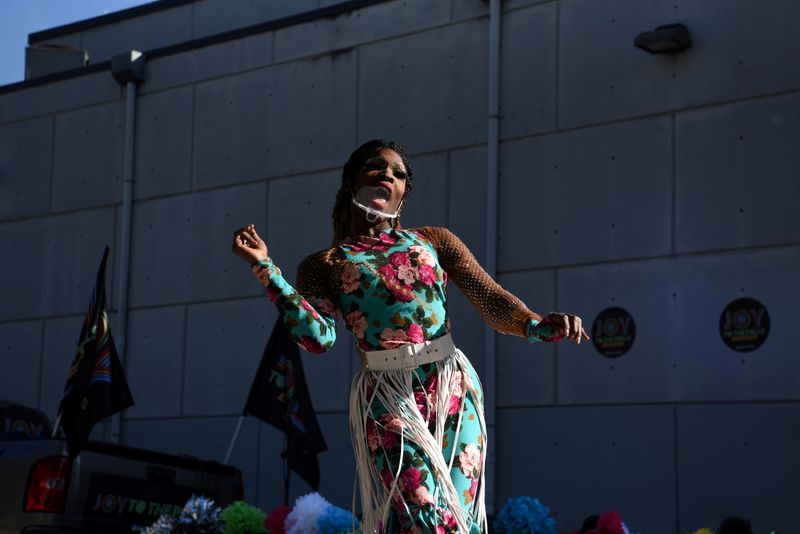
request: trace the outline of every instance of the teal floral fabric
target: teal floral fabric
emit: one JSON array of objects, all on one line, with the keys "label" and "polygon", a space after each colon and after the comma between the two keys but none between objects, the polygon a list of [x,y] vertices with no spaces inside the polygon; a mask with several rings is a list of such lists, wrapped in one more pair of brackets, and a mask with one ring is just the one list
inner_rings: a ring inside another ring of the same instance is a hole
[{"label": "teal floral fabric", "polygon": [[[421,230],[388,229],[373,236],[359,236],[343,241],[332,255],[337,267],[327,274],[336,279],[322,282],[327,294],[301,294],[287,282],[269,258],[254,265],[254,272],[265,287],[267,297],[275,303],[295,341],[308,352],[319,353],[328,350],[336,340],[336,317],[342,317],[359,350],[370,351],[394,348],[403,344],[418,343],[439,337],[450,331],[445,289],[449,275],[440,264],[436,248]],[[529,317],[523,327],[529,342],[552,341],[560,336],[547,317],[542,322]],[[466,265],[462,268],[480,268],[476,261],[474,266]],[[311,276],[326,276],[322,272]],[[332,285],[336,290],[326,289]]]},{"label": "teal floral fabric", "polygon": [[[335,343],[337,320],[343,321],[360,351],[377,351],[438,338],[450,332],[446,294],[447,278],[452,278],[491,325],[502,324],[502,331],[525,336],[531,342],[559,340],[560,332],[547,317],[538,322],[520,301],[491,281],[462,242],[446,229],[389,229],[372,236],[351,237],[335,247],[308,257],[298,268],[298,290],[288,283],[270,258],[253,266],[253,271],[265,288],[266,296],[275,304],[294,340],[308,352],[323,353]],[[447,373],[447,383],[440,383],[440,361],[409,370],[385,373],[408,373],[404,382],[408,387],[399,406],[385,406],[377,396],[366,395],[373,400],[362,407],[366,414],[366,427],[362,431],[371,461],[372,474],[381,482],[390,507],[387,520],[376,528],[381,532],[452,534],[459,531],[454,513],[466,513],[471,532],[481,532],[478,515],[486,443],[485,424],[482,416],[483,394],[477,374],[459,350],[459,363]],[[437,473],[427,452],[404,433],[404,425],[422,418],[433,437],[437,422],[444,418],[444,431],[435,442],[451,472]],[[442,476],[448,477],[457,492],[459,511],[446,503],[441,492]],[[364,371],[368,388],[381,388],[381,372]],[[446,406],[446,413],[436,413],[436,407]],[[447,403],[438,402],[441,395],[447,395]]]}]

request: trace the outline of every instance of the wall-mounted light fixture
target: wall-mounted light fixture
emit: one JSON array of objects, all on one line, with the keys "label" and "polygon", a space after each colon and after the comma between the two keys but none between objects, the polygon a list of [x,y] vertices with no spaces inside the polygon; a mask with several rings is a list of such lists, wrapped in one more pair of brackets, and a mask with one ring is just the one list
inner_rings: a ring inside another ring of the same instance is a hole
[{"label": "wall-mounted light fixture", "polygon": [[652,54],[680,52],[689,48],[693,45],[690,34],[687,28],[683,24],[677,23],[673,24],[660,26],[654,30],[641,33],[635,38],[634,45]]},{"label": "wall-mounted light fixture", "polygon": [[145,67],[146,57],[142,52],[135,50],[131,50],[125,53],[114,56],[111,61],[111,71],[113,76],[118,83],[124,85],[130,82],[138,83],[145,80]]}]

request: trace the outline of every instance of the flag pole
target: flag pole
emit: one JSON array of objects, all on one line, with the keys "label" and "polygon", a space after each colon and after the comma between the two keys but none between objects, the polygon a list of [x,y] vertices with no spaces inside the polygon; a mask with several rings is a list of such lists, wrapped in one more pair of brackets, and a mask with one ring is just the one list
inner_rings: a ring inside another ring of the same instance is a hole
[{"label": "flag pole", "polygon": [[245,416],[241,415],[238,421],[223,461],[223,464],[228,464],[234,446],[237,440]]}]

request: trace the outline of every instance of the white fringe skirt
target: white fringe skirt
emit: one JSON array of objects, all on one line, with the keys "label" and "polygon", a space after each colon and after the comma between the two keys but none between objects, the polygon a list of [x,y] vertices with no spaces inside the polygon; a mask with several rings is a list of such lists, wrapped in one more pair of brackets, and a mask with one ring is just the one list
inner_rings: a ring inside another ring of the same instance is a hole
[{"label": "white fringe skirt", "polygon": [[[428,404],[424,416],[415,397],[422,385],[416,369],[374,371],[364,368],[354,376],[351,388],[349,411],[351,434],[356,462],[362,509],[362,532],[367,533],[385,533],[393,507],[411,514],[416,505],[403,496],[401,474],[405,462],[402,455],[389,479],[378,472],[375,460],[375,443],[369,443],[368,427],[377,417],[372,413],[376,402],[380,405],[383,418],[387,412],[390,420],[400,421],[392,426],[399,435],[400,451],[406,451],[406,445],[412,445],[414,450],[423,455],[433,477],[434,487],[431,501],[435,507],[449,511],[446,520],[451,522],[449,530],[463,533],[487,531],[484,498],[487,437],[482,401],[482,389],[472,365],[458,348],[453,353],[441,360],[427,365],[435,365],[436,382],[435,387],[436,395],[426,397]],[[478,420],[480,451],[479,470],[473,473],[478,484],[469,506],[464,505],[451,477],[455,465],[458,470],[458,444],[464,422],[465,403],[469,394]],[[445,458],[446,422],[451,417],[457,417],[452,452]],[[452,391],[460,391],[457,414],[453,414]],[[388,454],[379,444],[377,453]],[[435,521],[446,521],[435,515]]]}]

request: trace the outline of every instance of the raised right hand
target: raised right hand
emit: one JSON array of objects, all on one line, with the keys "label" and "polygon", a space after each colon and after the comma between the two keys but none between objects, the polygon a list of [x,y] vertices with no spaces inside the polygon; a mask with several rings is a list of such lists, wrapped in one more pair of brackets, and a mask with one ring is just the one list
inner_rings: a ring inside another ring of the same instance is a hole
[{"label": "raised right hand", "polygon": [[251,265],[268,257],[268,251],[266,243],[259,236],[253,224],[249,224],[248,226],[240,228],[234,232],[233,241],[230,251]]}]

